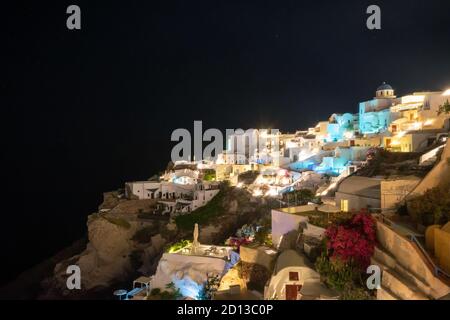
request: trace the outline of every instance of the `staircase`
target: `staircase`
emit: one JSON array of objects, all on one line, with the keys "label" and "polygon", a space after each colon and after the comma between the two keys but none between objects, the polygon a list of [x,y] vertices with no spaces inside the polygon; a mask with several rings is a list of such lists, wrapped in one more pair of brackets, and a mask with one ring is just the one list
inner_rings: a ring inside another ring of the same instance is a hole
[{"label": "staircase", "polygon": [[377,232],[378,244],[371,259],[371,264],[378,265],[382,271],[381,278],[381,287],[377,292],[377,299],[382,300],[421,300],[438,299],[450,293],[450,284],[434,274],[434,271],[429,262],[415,243],[401,235],[384,223],[377,221]]},{"label": "staircase", "polygon": [[394,257],[384,250],[378,247],[377,247],[371,261],[374,264],[379,266],[382,272],[381,288],[377,292],[377,300],[427,300],[431,298],[425,295],[417,285],[418,282],[421,282],[421,286],[425,287],[425,284],[418,279],[405,269],[398,265]]}]

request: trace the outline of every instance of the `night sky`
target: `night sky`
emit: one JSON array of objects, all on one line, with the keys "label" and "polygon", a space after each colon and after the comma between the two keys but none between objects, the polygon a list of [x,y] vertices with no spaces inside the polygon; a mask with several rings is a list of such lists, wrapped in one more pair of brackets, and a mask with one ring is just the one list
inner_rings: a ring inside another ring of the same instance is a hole
[{"label": "night sky", "polygon": [[[1,269],[1,282],[11,280],[20,272],[58,251],[83,235],[86,230],[86,216],[95,211],[103,192],[119,188],[128,180],[145,179],[164,168],[171,154],[170,133],[177,128],[193,129],[193,120],[203,120],[204,128],[232,128],[269,127],[287,131],[307,128],[337,112],[357,112],[358,102],[372,98],[377,86],[385,81],[392,85],[398,95],[420,90],[440,90],[450,87],[450,4],[448,0],[422,1],[200,1],[86,1],[14,1],[15,8],[2,6],[0,91],[2,152]],[[73,32],[66,28],[66,7],[71,4],[80,5],[82,13],[82,30]],[[366,28],[366,7],[371,4],[379,4],[382,14],[382,30],[371,31]]]}]

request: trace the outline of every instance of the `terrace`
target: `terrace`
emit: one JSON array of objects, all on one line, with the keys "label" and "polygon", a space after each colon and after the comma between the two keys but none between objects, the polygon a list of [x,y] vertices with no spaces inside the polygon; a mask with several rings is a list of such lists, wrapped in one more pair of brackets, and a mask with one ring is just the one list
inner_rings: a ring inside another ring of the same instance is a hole
[{"label": "terrace", "polygon": [[177,254],[192,256],[202,256],[227,260],[230,260],[231,250],[232,252],[232,247],[219,246],[207,245],[203,245],[201,244],[195,247],[193,244],[190,244],[172,253]]},{"label": "terrace", "polygon": [[317,227],[326,228],[333,224],[343,221],[351,217],[353,213],[346,212],[342,212],[334,206],[326,205],[320,206],[318,207],[314,205],[305,205],[307,206],[292,207],[277,209],[282,212],[296,215],[308,218],[308,223]]}]

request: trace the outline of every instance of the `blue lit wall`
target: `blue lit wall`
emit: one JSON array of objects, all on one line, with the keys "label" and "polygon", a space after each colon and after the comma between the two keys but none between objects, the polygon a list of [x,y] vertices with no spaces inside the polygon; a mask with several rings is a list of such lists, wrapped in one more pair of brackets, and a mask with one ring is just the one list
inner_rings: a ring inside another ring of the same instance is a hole
[{"label": "blue lit wall", "polygon": [[332,142],[341,140],[343,136],[343,132],[341,131],[341,127],[336,123],[329,123],[327,129],[329,136],[328,141]]},{"label": "blue lit wall", "polygon": [[381,111],[375,112],[370,112],[366,113],[362,112],[360,113],[359,122],[359,128],[360,132],[364,134],[377,133],[381,132],[386,131],[391,121],[390,109],[386,109]]},{"label": "blue lit wall", "polygon": [[341,115],[333,115],[334,121],[336,123],[329,123],[327,127],[328,137],[327,142],[331,142],[340,141],[344,139],[344,133],[348,131],[354,131],[353,125],[354,117],[351,113],[345,113]]},{"label": "blue lit wall", "polygon": [[203,287],[203,284],[199,284],[187,276],[181,279],[178,279],[178,278],[174,276],[172,280],[175,286],[175,287],[179,289],[181,294],[185,297],[190,297],[196,300],[198,296]]},{"label": "blue lit wall", "polygon": [[339,147],[335,149],[335,156],[331,157],[324,157],[321,164],[313,169],[319,173],[326,173],[334,175],[338,175],[345,170],[348,163],[352,157],[352,148],[339,148]]},{"label": "blue lit wall", "polygon": [[324,157],[322,163],[314,168],[314,171],[324,174],[325,173],[333,175],[338,175],[344,171],[348,162],[348,161],[347,157]]},{"label": "blue lit wall", "polygon": [[299,161],[289,164],[289,168],[292,170],[297,170],[295,171],[304,170],[313,170],[314,168],[317,164],[315,161],[311,160],[306,160],[304,161]]}]

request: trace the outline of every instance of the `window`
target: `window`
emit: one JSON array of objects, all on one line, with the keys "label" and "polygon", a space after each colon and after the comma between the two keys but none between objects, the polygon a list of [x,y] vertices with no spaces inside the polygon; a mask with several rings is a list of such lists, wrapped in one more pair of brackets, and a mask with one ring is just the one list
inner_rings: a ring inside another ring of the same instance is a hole
[{"label": "window", "polygon": [[298,281],[299,279],[298,272],[289,272],[289,281]]},{"label": "window", "polygon": [[341,202],[341,211],[346,212],[348,212],[348,200],[344,199],[342,199]]},{"label": "window", "polygon": [[386,139],[386,148],[389,148],[391,145],[391,139]]}]

